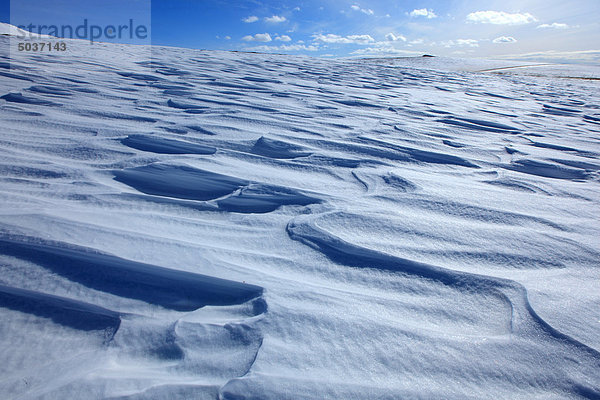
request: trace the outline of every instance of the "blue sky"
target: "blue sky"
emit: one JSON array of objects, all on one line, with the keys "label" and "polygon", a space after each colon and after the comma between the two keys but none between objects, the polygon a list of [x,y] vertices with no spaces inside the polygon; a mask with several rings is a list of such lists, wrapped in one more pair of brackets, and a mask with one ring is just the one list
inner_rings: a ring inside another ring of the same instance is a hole
[{"label": "blue sky", "polygon": [[104,24],[128,16],[149,20],[152,44],[206,49],[239,50],[300,54],[323,57],[402,56],[429,54],[460,57],[500,57],[562,61],[600,62],[600,0],[557,1],[553,0],[496,0],[464,1],[459,0],[405,1],[396,0],[358,1],[334,0],[325,1],[193,0],[110,0],[101,2],[65,0],[12,0],[10,20],[3,20],[13,23],[25,19],[50,18],[74,21],[85,18]]}]

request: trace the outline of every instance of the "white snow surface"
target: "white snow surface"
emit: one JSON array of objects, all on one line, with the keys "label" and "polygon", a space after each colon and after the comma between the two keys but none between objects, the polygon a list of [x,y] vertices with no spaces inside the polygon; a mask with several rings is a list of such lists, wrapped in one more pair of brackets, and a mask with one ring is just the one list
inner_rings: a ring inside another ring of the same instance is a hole
[{"label": "white snow surface", "polygon": [[289,56],[154,47],[151,60],[139,63],[139,46],[95,44],[93,56],[13,53],[0,61],[0,202],[0,399],[555,399],[600,398],[600,103],[598,81],[464,72],[419,67],[419,58],[409,66],[360,60],[327,60]]},{"label": "white snow surface", "polygon": [[20,37],[25,38],[54,38],[53,36],[31,32],[10,24],[0,22],[0,35],[4,35]]}]

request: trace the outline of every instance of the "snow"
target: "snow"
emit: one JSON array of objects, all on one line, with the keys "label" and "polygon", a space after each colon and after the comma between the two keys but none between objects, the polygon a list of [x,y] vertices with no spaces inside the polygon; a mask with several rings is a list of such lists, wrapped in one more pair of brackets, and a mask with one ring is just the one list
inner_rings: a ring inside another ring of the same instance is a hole
[{"label": "snow", "polygon": [[52,36],[28,31],[7,23],[0,22],[0,35],[4,35],[20,37],[33,38],[53,38]]},{"label": "snow", "polygon": [[550,78],[548,77],[587,79],[600,79],[600,66],[596,64],[552,64],[519,60],[503,59],[476,59],[478,58],[465,59],[445,57],[397,57],[395,58],[374,58],[366,59],[365,62],[423,69],[429,69],[444,72],[483,72],[507,75],[522,75]]},{"label": "snow", "polygon": [[88,43],[67,40],[70,51],[59,55],[16,53],[2,54],[0,89],[2,159],[0,165],[0,398],[218,399],[593,398],[600,397],[600,223],[600,109],[598,81],[583,78],[575,66],[564,75],[533,76],[516,67],[505,74],[475,71],[511,66],[495,62],[447,61],[427,58],[399,62],[386,60],[326,60],[304,57],[153,47],[151,60],[143,59],[147,49],[138,46],[97,44],[81,58],[76,51]]}]

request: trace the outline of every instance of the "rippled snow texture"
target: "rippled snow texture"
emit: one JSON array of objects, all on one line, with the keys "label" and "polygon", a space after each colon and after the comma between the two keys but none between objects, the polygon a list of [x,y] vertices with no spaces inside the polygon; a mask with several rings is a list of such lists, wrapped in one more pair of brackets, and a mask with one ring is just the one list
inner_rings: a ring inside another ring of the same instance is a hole
[{"label": "rippled snow texture", "polygon": [[418,58],[409,67],[387,62],[356,60],[330,61],[301,57],[153,48],[153,60],[140,63],[135,46],[95,44],[94,56],[23,54],[2,55],[0,66],[1,145],[0,184],[0,397],[18,399],[110,398],[115,399],[389,399],[410,398],[499,399],[600,398],[600,159],[600,92],[597,81],[459,72],[420,68]]}]

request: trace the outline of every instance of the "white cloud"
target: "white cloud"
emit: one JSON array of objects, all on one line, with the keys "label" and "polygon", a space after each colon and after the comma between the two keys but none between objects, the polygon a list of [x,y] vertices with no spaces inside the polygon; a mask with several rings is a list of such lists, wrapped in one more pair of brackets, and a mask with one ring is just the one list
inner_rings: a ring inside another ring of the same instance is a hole
[{"label": "white cloud", "polygon": [[286,19],[284,16],[280,16],[274,15],[273,16],[264,18],[266,19],[264,20],[269,23],[280,23],[286,21]]},{"label": "white cloud", "polygon": [[479,11],[468,14],[466,18],[468,22],[492,24],[503,25],[520,25],[538,21],[535,17],[529,13],[508,13],[501,11]]},{"label": "white cloud", "polygon": [[226,41],[227,40],[230,40],[232,38],[229,36],[225,36]]},{"label": "white cloud", "polygon": [[242,40],[246,41],[265,42],[271,42],[272,40],[271,36],[267,33],[258,33],[253,36],[249,35],[243,37]]},{"label": "white cloud", "polygon": [[477,47],[479,46],[478,42],[480,41],[473,39],[458,39],[454,40],[450,40],[441,42],[440,44],[445,47],[465,46],[470,47]]},{"label": "white cloud", "polygon": [[359,44],[367,44],[375,41],[374,40],[370,35],[350,35],[345,38],[348,40],[352,43]]},{"label": "white cloud", "polygon": [[401,41],[406,42],[407,39],[402,35],[398,35],[391,32],[384,36],[387,41]]},{"label": "white cloud", "polygon": [[408,14],[412,17],[425,17],[428,19],[436,18],[437,16],[433,11],[433,10],[422,8],[424,9],[415,9]]},{"label": "white cloud", "polygon": [[478,47],[478,40],[472,39],[457,39],[456,41],[457,45],[461,46]]},{"label": "white cloud", "polygon": [[568,29],[569,27],[567,24],[563,23],[555,23],[557,22],[550,24],[542,24],[537,26],[537,28],[546,29],[550,28],[553,29]]},{"label": "white cloud", "polygon": [[302,51],[300,50],[309,51],[316,51],[318,50],[318,46],[314,45],[302,45],[296,44],[294,45],[283,45],[279,46],[281,50],[290,51]]},{"label": "white cloud", "polygon": [[277,37],[276,36],[275,40],[283,41],[284,42],[288,42],[292,40],[290,36],[286,35],[282,35]]},{"label": "white cloud", "polygon": [[374,11],[370,9],[364,9],[357,5],[352,5],[351,8],[352,10],[359,11],[367,15],[373,15],[374,13]]},{"label": "white cloud", "polygon": [[500,43],[514,43],[518,41],[514,38],[509,36],[502,36],[492,40],[492,42],[497,44]]},{"label": "white cloud", "polygon": [[354,44],[366,44],[374,42],[374,39],[369,35],[350,35],[345,37],[343,36],[332,34],[323,35],[322,33],[317,35],[313,35],[314,39],[326,43],[331,43]]},{"label": "white cloud", "polygon": [[248,16],[248,17],[243,19],[242,21],[246,23],[252,23],[257,21],[260,19],[256,16]]},{"label": "white cloud", "polygon": [[414,51],[398,49],[391,46],[386,46],[384,47],[371,47],[360,49],[354,50],[351,54],[364,56],[365,55],[403,55],[407,56],[416,55],[420,55],[423,53]]}]

